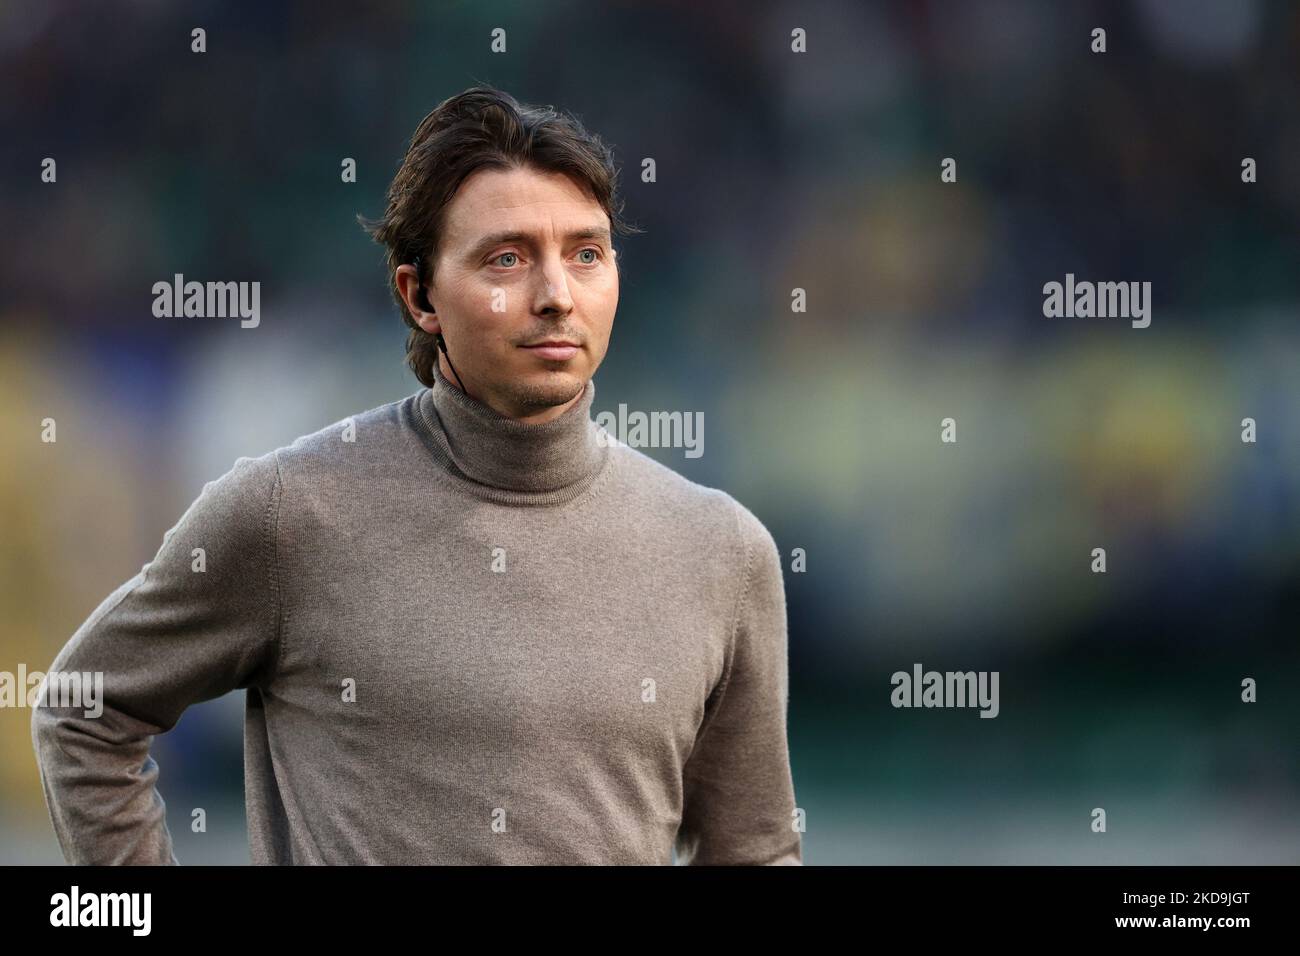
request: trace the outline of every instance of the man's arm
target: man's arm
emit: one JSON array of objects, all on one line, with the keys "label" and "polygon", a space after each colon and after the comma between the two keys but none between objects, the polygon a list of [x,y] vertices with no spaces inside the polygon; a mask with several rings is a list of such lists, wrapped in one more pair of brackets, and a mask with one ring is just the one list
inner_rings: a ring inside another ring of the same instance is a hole
[{"label": "man's arm", "polygon": [[[154,785],[160,769],[148,752],[152,736],[172,729],[187,706],[239,688],[264,685],[278,662],[279,585],[275,554],[280,488],[275,452],[253,459],[240,457],[229,472],[209,484],[164,538],[155,558],[107,597],[73,635],[50,667],[55,674],[102,672],[102,715],[86,716],[86,706],[54,706],[68,701],[42,698],[32,712],[32,734],[47,806],[65,858],[70,864],[176,864],[163,801]],[[42,690],[53,696],[54,684],[47,677]]]},{"label": "man's arm", "polygon": [[772,536],[751,512],[735,503],[744,549],[743,576],[730,652],[722,677],[709,700],[698,737],[683,772],[684,806],[677,841],[679,861],[687,865],[736,864],[769,865],[802,865],[801,833],[793,826],[795,803],[787,740],[788,663],[786,606],[780,557]]}]

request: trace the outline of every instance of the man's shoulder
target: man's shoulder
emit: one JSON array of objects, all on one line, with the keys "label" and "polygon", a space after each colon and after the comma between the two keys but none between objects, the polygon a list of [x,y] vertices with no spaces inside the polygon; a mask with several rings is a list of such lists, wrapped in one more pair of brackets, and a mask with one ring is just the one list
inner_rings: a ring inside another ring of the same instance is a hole
[{"label": "man's shoulder", "polygon": [[408,431],[407,423],[416,395],[409,395],[399,399],[350,414],[312,432],[304,434],[268,453],[277,457],[282,466],[287,463],[308,463],[321,459],[337,459],[341,461],[354,461],[361,457],[356,452],[381,451],[386,443],[404,438]]},{"label": "man's shoulder", "polygon": [[408,406],[415,396],[406,397],[351,414],[261,454],[239,456],[227,471],[206,483],[203,489],[205,495],[217,494],[228,498],[264,496],[288,479],[305,478],[326,479],[331,475],[344,476],[391,465],[396,445],[411,439],[405,421],[411,410]]},{"label": "man's shoulder", "polygon": [[693,523],[700,530],[719,532],[727,530],[736,535],[746,551],[775,545],[771,534],[755,513],[725,490],[696,482],[637,449],[623,443],[611,447],[625,476],[625,488],[640,497],[651,512]]}]

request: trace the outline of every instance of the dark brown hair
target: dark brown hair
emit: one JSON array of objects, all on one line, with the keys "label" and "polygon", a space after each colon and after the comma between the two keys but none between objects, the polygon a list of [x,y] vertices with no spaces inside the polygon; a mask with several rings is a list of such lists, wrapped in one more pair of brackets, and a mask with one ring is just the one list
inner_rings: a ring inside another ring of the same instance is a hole
[{"label": "dark brown hair", "polygon": [[418,259],[421,283],[431,283],[445,221],[445,210],[459,186],[472,173],[483,168],[508,169],[522,166],[566,174],[598,202],[610,218],[612,236],[633,234],[643,231],[621,220],[622,205],[617,196],[617,173],[610,148],[572,116],[558,113],[551,107],[521,105],[511,95],[486,85],[477,85],[443,101],[420,121],[399,168],[388,189],[385,216],[377,220],[357,219],[376,242],[386,246],[390,287],[409,332],[406,361],[422,385],[433,386],[437,339],[417,326],[394,280],[397,267]]}]

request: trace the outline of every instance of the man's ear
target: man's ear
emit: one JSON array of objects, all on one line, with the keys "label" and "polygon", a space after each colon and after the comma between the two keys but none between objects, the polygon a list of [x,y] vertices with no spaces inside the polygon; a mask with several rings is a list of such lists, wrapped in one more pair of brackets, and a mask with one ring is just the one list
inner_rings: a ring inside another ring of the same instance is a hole
[{"label": "man's ear", "polygon": [[429,301],[425,290],[421,287],[415,267],[409,263],[398,266],[395,275],[395,281],[403,301],[418,326],[431,334],[440,332],[440,324],[433,306]]}]

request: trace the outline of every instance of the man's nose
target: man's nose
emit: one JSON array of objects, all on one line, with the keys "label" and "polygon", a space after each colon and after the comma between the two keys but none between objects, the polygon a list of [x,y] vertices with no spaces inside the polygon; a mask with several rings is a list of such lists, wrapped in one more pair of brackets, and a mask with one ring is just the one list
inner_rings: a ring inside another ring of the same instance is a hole
[{"label": "man's nose", "polygon": [[557,256],[546,258],[537,274],[537,284],[534,294],[534,313],[550,311],[565,314],[572,310],[573,305],[562,260]]}]

